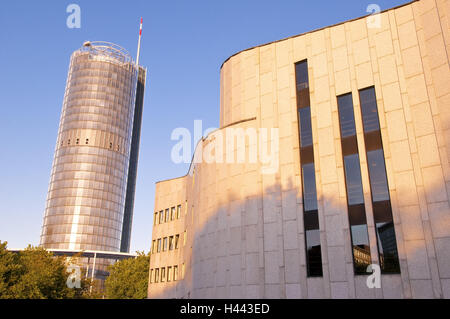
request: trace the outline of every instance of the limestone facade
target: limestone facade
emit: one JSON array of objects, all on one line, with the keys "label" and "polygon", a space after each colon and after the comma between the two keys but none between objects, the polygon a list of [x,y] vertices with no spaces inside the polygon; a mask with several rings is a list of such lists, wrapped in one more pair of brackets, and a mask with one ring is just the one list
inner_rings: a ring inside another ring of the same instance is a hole
[{"label": "limestone facade", "polygon": [[[149,298],[450,298],[450,76],[449,65],[450,43],[450,0],[419,0],[379,13],[379,27],[372,27],[364,17],[239,52],[224,62],[221,72],[220,129],[203,138],[199,145],[204,149],[228,128],[278,128],[279,135],[268,141],[277,144],[278,169],[272,174],[261,174],[261,162],[253,163],[202,162],[192,163],[186,176],[156,183],[155,210],[157,221],[153,228],[153,241],[150,268]],[[376,229],[374,221],[368,163],[359,95],[359,90],[374,86],[400,269],[398,274],[381,274],[381,288],[370,288],[366,285],[367,275],[355,275],[347,203],[347,195],[341,141],[337,96],[352,92],[352,98],[371,260],[375,264],[379,264]],[[308,277],[306,251],[295,64],[305,59],[308,63],[310,110],[323,276]],[[158,252],[158,238],[163,246],[164,238],[179,235],[178,247]],[[175,218],[159,223],[160,211],[175,209]],[[225,149],[224,156],[245,146],[237,144],[231,149]],[[246,152],[256,145],[248,138],[245,143]],[[165,268],[165,282],[161,282],[161,268]],[[171,276],[167,282],[167,267],[171,267]],[[174,280],[174,265],[178,270]],[[176,216],[178,204],[181,213]],[[156,269],[159,276],[155,283]]]}]

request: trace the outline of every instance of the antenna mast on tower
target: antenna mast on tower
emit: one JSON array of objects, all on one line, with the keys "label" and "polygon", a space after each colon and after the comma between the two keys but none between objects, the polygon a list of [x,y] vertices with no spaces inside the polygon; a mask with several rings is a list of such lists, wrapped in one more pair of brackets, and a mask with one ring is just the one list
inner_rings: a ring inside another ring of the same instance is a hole
[{"label": "antenna mast on tower", "polygon": [[140,49],[141,42],[142,30],[143,19],[141,16],[140,25],[139,34],[138,45],[137,54],[136,63],[137,67],[139,67],[139,63]]}]

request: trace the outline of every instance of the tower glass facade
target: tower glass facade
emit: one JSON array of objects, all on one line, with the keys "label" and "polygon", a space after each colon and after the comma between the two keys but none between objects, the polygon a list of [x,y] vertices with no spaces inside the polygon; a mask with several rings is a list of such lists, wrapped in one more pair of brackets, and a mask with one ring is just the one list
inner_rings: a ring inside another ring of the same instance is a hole
[{"label": "tower glass facade", "polygon": [[130,158],[138,73],[138,68],[129,54],[123,49],[113,44],[102,42],[89,42],[72,54],[67,81],[47,199],[40,243],[45,248],[83,250],[120,251]]}]

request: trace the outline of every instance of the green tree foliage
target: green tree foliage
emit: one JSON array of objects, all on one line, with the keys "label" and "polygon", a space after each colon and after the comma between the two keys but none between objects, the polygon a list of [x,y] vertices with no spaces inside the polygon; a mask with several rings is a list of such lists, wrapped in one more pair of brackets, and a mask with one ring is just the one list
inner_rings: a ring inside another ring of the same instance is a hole
[{"label": "green tree foliage", "polygon": [[143,253],[145,252],[138,252],[138,256],[134,258],[125,259],[117,262],[108,268],[110,273],[105,282],[105,287],[106,297],[110,299],[143,299],[147,297],[147,293],[149,272],[149,262],[150,256]]},{"label": "green tree foliage", "polygon": [[70,274],[66,271],[68,262],[73,263],[77,263],[77,258],[56,257],[51,253],[42,248],[29,246],[24,250],[18,253],[12,252],[7,250],[7,242],[0,242],[0,298],[31,299],[51,299],[74,298],[83,298],[88,296],[89,286],[90,283],[81,272],[81,288],[69,288],[67,285],[67,280]]}]

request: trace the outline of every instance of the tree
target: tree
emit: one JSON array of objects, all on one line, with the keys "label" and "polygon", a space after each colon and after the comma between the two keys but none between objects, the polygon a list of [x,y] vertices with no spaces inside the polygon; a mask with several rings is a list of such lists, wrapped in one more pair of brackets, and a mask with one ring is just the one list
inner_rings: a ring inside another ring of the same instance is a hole
[{"label": "tree", "polygon": [[77,263],[77,258],[56,257],[51,253],[42,248],[29,246],[24,250],[17,253],[8,251],[7,248],[7,242],[2,243],[0,240],[0,298],[31,299],[51,299],[74,298],[83,298],[88,296],[88,293],[90,281],[81,274],[80,279],[81,288],[68,288],[67,281],[70,275],[67,271],[67,263]]},{"label": "tree", "polygon": [[143,299],[147,297],[147,293],[149,272],[149,264],[150,256],[143,253],[145,252],[138,252],[138,256],[134,258],[125,259],[117,262],[109,267],[110,274],[105,281],[105,287],[106,297],[110,299]]}]

